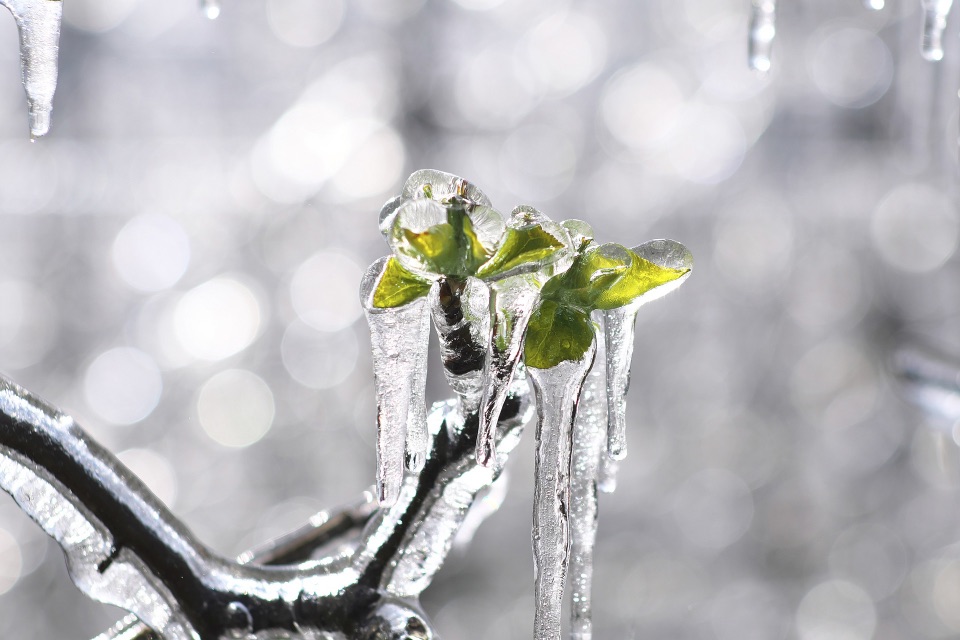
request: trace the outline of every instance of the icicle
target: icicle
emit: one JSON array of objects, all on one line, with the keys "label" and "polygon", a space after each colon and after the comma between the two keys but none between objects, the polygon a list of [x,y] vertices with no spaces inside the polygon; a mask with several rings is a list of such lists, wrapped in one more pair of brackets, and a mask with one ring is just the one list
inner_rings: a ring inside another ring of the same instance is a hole
[{"label": "icicle", "polygon": [[885,0],[863,0],[865,8],[872,10],[878,11],[883,9],[885,5]]},{"label": "icicle", "polygon": [[619,461],[613,459],[604,451],[601,461],[598,477],[597,487],[600,492],[610,494],[615,492],[617,485],[617,474],[619,470]]},{"label": "icicle", "polygon": [[954,0],[921,0],[923,13],[923,26],[921,44],[921,54],[927,61],[938,61],[942,59],[944,54],[942,39],[943,33],[946,27],[947,19]]},{"label": "icicle", "polygon": [[409,466],[423,465],[421,461],[426,452],[426,433],[423,389],[426,373],[429,324],[429,314],[426,296],[402,306],[391,308],[375,308],[372,302],[374,292],[387,266],[388,258],[382,258],[371,266],[361,283],[361,299],[370,329],[377,402],[378,440],[377,445],[377,492],[380,503],[385,506],[393,504],[398,497],[402,481],[405,455]]},{"label": "icicle", "polygon": [[484,383],[483,377],[490,337],[489,290],[486,284],[476,278],[470,277],[461,282],[443,278],[430,290],[429,305],[440,344],[441,356],[448,385],[458,394],[463,416],[478,410]]},{"label": "icicle", "polygon": [[477,460],[482,466],[493,466],[496,462],[495,440],[497,419],[507,395],[508,390],[521,359],[524,334],[545,279],[539,274],[532,273],[505,278],[490,285],[490,313],[492,320],[490,348],[484,375],[484,383],[477,443]]},{"label": "icicle", "polygon": [[[598,338],[594,363],[586,379],[579,402],[573,434],[570,511],[571,550],[570,554],[571,600],[571,640],[590,640],[592,636],[592,602],[591,595],[594,549],[597,528],[598,506],[597,497],[598,481],[605,455],[607,423],[606,368],[604,341]],[[598,335],[603,333],[603,314],[595,311],[592,317],[601,329]]]},{"label": "icicle", "polygon": [[536,436],[535,481],[533,521],[533,543],[535,574],[535,640],[560,640],[561,612],[569,548],[568,521],[569,507],[572,433],[577,404],[585,378],[594,360],[596,345],[596,339],[580,361],[565,361],[548,369],[527,368],[528,374],[533,381],[537,402],[538,422]]},{"label": "icicle", "polygon": [[748,62],[751,69],[764,74],[771,69],[771,52],[776,33],[776,0],[752,0],[748,45]]},{"label": "icicle", "polygon": [[14,16],[19,31],[21,58],[22,78],[28,102],[31,137],[36,138],[44,135],[50,130],[52,103],[57,84],[59,42],[62,12],[62,2],[58,0],[0,0],[0,5],[6,6]]},{"label": "icicle", "polygon": [[[634,345],[634,330],[637,314],[641,306],[676,289],[689,277],[689,272],[685,275],[667,284],[651,290],[626,306],[605,312],[605,333],[607,366],[607,391],[609,407],[609,419],[607,453],[614,461],[626,457],[626,394],[629,388],[630,370]],[[633,251],[643,258],[662,267],[677,269],[693,269],[693,257],[682,244],[669,240],[654,240],[635,247]]]},{"label": "icicle", "polygon": [[221,12],[220,0],[201,0],[201,9],[206,17],[211,20],[214,20],[218,18]]}]

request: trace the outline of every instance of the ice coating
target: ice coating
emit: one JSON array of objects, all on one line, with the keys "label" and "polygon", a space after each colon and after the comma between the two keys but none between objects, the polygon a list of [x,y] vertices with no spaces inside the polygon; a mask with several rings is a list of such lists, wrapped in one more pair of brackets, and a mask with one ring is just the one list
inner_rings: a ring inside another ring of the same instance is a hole
[{"label": "ice coating", "polygon": [[421,298],[403,306],[392,308],[376,308],[373,304],[373,293],[387,266],[388,258],[381,258],[370,267],[361,284],[361,300],[370,329],[377,405],[377,493],[380,503],[386,506],[395,503],[399,494],[406,459],[410,460],[410,466],[418,467],[426,451],[426,435],[424,397],[429,331],[429,312],[426,298]]},{"label": "ice coating", "polygon": [[751,7],[748,41],[748,63],[751,69],[761,73],[767,73],[771,68],[771,52],[776,33],[776,0],[752,0]]},{"label": "ice coating", "polygon": [[406,180],[400,197],[406,199],[428,197],[438,200],[458,195],[480,205],[491,206],[489,199],[481,190],[471,183],[455,175],[433,169],[423,169],[415,172]]},{"label": "ice coating", "polygon": [[693,255],[681,244],[671,240],[659,239],[634,247],[633,251],[643,258],[659,266],[674,269],[688,269],[687,273],[679,278],[649,291],[628,305],[604,312],[605,324],[607,387],[609,418],[607,453],[614,461],[626,457],[626,395],[629,388],[631,366],[633,354],[636,317],[641,306],[678,288],[688,278],[693,267]]},{"label": "ice coating", "polygon": [[[592,583],[594,550],[598,518],[597,489],[606,449],[607,415],[605,345],[603,340],[598,340],[594,362],[586,379],[581,393],[573,431],[572,468],[570,483],[570,568],[571,640],[590,640],[592,636]],[[591,316],[600,328],[598,335],[603,335],[603,315],[599,312],[594,312]]]},{"label": "ice coating", "polygon": [[470,277],[463,281],[443,278],[431,289],[428,302],[439,341],[445,376],[449,385],[458,395],[462,414],[474,412],[479,408],[484,383],[483,375],[487,357],[487,347],[490,340],[489,287],[479,279]]},{"label": "ice coating", "polygon": [[545,278],[539,274],[529,273],[506,278],[490,284],[491,341],[483,376],[483,393],[480,405],[480,420],[477,441],[477,460],[481,465],[490,466],[496,464],[495,428],[500,411],[521,359],[525,331],[536,303]]},{"label": "ice coating", "polygon": [[923,22],[921,42],[921,54],[928,61],[938,61],[943,58],[944,52],[942,38],[947,23],[947,19],[952,7],[953,0],[922,0]]},{"label": "ice coating", "polygon": [[617,485],[617,474],[619,470],[619,461],[612,458],[605,452],[602,457],[598,474],[597,488],[600,492],[610,494],[615,492]]},{"label": "ice coating", "polygon": [[28,103],[31,137],[36,138],[45,135],[49,130],[51,122],[52,104],[57,85],[59,43],[62,14],[62,2],[58,0],[0,0],[0,5],[6,6],[14,16],[19,31],[22,77]]},{"label": "ice coating", "polygon": [[548,369],[527,368],[528,374],[533,382],[537,404],[537,417],[533,527],[532,533],[535,575],[535,603],[534,640],[556,640],[560,638],[562,601],[569,556],[569,513],[572,434],[577,404],[585,378],[594,360],[596,345],[595,339],[580,361],[565,361]]}]

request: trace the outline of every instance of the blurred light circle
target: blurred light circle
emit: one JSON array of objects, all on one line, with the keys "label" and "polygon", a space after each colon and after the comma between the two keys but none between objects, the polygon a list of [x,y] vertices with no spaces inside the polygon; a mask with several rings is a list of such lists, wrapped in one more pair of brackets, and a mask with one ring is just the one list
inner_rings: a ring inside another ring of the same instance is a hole
[{"label": "blurred light circle", "polygon": [[113,263],[118,273],[129,285],[138,290],[148,292],[158,291],[172,286],[185,274],[190,258],[190,241],[182,226],[174,220],[166,216],[146,214],[138,216],[127,222],[115,238],[112,249]]},{"label": "blurred light circle", "polygon": [[955,633],[960,633],[960,562],[953,560],[948,560],[938,564],[933,584],[932,594],[934,607],[938,618]]},{"label": "blurred light circle", "polygon": [[356,143],[343,165],[332,179],[331,184],[343,200],[363,199],[383,194],[399,182],[406,163],[406,152],[402,138],[393,127],[384,126],[374,130],[365,138]]},{"label": "blurred light circle", "polygon": [[274,397],[270,388],[260,377],[249,371],[236,369],[221,372],[208,380],[200,390],[197,401],[197,408],[200,424],[206,434],[214,441],[224,446],[235,448],[247,447],[259,441],[272,427],[275,412]]},{"label": "blurred light circle", "polygon": [[257,336],[261,325],[261,309],[256,297],[248,287],[235,279],[227,276],[220,276],[204,283],[184,294],[177,304],[173,318],[175,335],[183,350],[195,358],[211,361],[224,359],[247,348]]},{"label": "blurred light circle", "polygon": [[422,9],[426,0],[358,0],[357,4],[371,17],[388,22],[398,22],[414,15]]},{"label": "blurred light circle", "polygon": [[114,29],[124,22],[137,7],[140,0],[113,0],[106,2],[99,0],[72,0],[64,4],[63,21],[70,26],[80,30],[95,33],[101,33]]},{"label": "blurred light circle", "polygon": [[266,6],[267,20],[272,32],[282,41],[290,45],[300,47],[313,47],[321,44],[333,36],[340,28],[344,13],[344,0],[267,0]]},{"label": "blurred light circle", "polygon": [[523,77],[523,70],[519,68],[514,59],[499,48],[489,48],[474,53],[458,67],[459,71],[454,81],[456,86],[438,85],[434,90],[449,93],[452,89],[458,110],[471,123],[481,127],[494,129],[512,127],[522,120],[536,103],[528,78]]},{"label": "blurred light circle", "polygon": [[885,94],[892,82],[894,69],[892,56],[886,44],[875,34],[867,30],[850,27],[827,27],[812,38],[811,50],[808,60],[811,74],[817,87],[828,100],[841,107],[860,108],[873,104]]},{"label": "blurred light circle", "polygon": [[714,184],[729,178],[739,168],[747,149],[746,135],[738,119],[725,108],[709,106],[704,104],[690,104],[681,111],[674,122],[667,153],[673,165],[682,177],[693,182],[704,184]]},{"label": "blurred light circle", "polygon": [[337,251],[322,250],[315,253],[297,268],[291,280],[290,291],[292,305],[299,318],[312,327],[323,331],[334,332],[348,327],[360,317],[361,309],[357,288],[364,273],[352,257]]},{"label": "blurred light circle", "polygon": [[168,507],[172,507],[176,499],[178,488],[176,473],[172,464],[163,456],[151,450],[139,448],[131,448],[117,454],[117,458],[126,466]]},{"label": "blurred light circle", "polygon": [[751,490],[743,480],[731,472],[720,469],[708,469],[698,473],[689,479],[680,487],[673,501],[674,516],[684,536],[696,546],[713,549],[722,549],[739,540],[748,530],[752,521],[754,510]]},{"label": "blurred light circle", "polygon": [[0,281],[0,364],[0,369],[11,370],[21,369],[35,364],[43,358],[51,347],[56,337],[58,325],[57,309],[47,293],[41,289],[30,284],[13,280]]},{"label": "blurred light circle", "polygon": [[684,92],[674,77],[667,69],[654,63],[642,63],[628,69],[620,71],[607,82],[602,91],[600,106],[600,117],[613,138],[630,149],[641,151],[663,148],[685,102]]},{"label": "blurred light circle", "polygon": [[345,381],[355,368],[359,353],[358,341],[353,330],[349,328],[333,333],[314,330],[302,323],[296,322],[288,326],[281,343],[281,354],[284,366],[292,377],[301,384],[312,389],[325,389],[334,387]]},{"label": "blurred light circle", "polygon": [[527,35],[524,50],[533,72],[548,91],[556,93],[570,93],[576,91],[594,79],[604,67],[607,54],[606,36],[594,19],[586,14],[574,12],[559,12],[552,15],[533,28]]},{"label": "blurred light circle", "polygon": [[571,182],[577,163],[577,150],[568,133],[561,128],[540,124],[519,127],[509,135],[502,146],[500,167],[502,180],[515,193],[522,194],[526,199],[546,200],[560,195]]},{"label": "blurred light circle", "polygon": [[710,608],[710,621],[716,640],[778,640],[784,638],[790,626],[790,613],[786,610],[772,586],[749,582],[734,584],[724,588],[714,599]]},{"label": "blurred light circle", "polygon": [[849,427],[867,418],[875,407],[879,391],[877,375],[868,359],[859,349],[848,343],[835,340],[816,345],[800,358],[794,368],[791,381],[791,394],[795,404],[807,417],[810,423],[825,428],[840,428]]},{"label": "blurred light circle", "polygon": [[931,271],[943,265],[956,251],[960,226],[953,204],[945,194],[927,185],[908,183],[897,187],[887,194],[873,213],[870,229],[873,242],[884,261],[903,271],[918,273]]},{"label": "blurred light circle", "polygon": [[14,536],[5,529],[0,528],[0,595],[7,593],[16,583],[22,574],[23,566],[21,548]]},{"label": "blurred light circle", "polygon": [[799,640],[868,640],[873,637],[877,621],[877,615],[873,601],[865,591],[855,584],[840,580],[833,580],[819,584],[806,594],[800,604],[796,616],[796,627]]},{"label": "blurred light circle", "polygon": [[163,387],[162,377],[159,369],[151,357],[137,349],[128,347],[117,347],[102,353],[88,366],[84,376],[83,390],[87,405],[103,419],[117,425],[128,425],[141,421],[153,412],[160,400]]}]

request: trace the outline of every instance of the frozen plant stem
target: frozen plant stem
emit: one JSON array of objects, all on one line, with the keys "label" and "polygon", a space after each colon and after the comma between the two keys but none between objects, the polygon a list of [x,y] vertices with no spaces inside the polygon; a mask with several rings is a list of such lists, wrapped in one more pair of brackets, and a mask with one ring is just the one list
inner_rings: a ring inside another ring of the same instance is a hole
[{"label": "frozen plant stem", "polygon": [[578,400],[587,374],[594,360],[596,345],[595,339],[587,351],[579,360],[567,360],[548,369],[528,368],[528,374],[533,382],[536,398],[538,418],[536,436],[535,480],[532,536],[535,572],[535,607],[534,640],[559,640],[561,631],[561,612],[568,558],[569,540],[568,524],[573,429]]},{"label": "frozen plant stem", "polygon": [[53,99],[57,84],[59,42],[63,3],[59,0],[0,0],[0,5],[6,6],[14,16],[19,32],[22,78],[27,96],[31,137],[35,139],[46,134],[50,127]]},{"label": "frozen plant stem", "polygon": [[748,64],[752,70],[765,74],[771,70],[771,55],[773,43],[776,35],[776,0],[751,0],[751,9],[748,40]]}]

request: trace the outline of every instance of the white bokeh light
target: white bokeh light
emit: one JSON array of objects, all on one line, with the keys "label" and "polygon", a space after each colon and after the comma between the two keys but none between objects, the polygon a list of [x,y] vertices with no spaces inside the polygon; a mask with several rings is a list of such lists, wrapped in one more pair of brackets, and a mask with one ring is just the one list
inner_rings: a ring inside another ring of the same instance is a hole
[{"label": "white bokeh light", "polygon": [[177,497],[178,487],[176,472],[173,466],[167,458],[152,450],[139,448],[133,448],[119,452],[117,456],[120,461],[138,476],[149,489],[168,507],[174,506]]},{"label": "white bokeh light", "polygon": [[0,528],[0,595],[9,591],[16,583],[22,574],[23,566],[21,549],[15,537],[5,529]]},{"label": "white bokeh light", "polygon": [[117,347],[102,353],[87,367],[83,383],[84,397],[88,406],[103,419],[115,425],[129,425],[139,422],[151,414],[159,402],[163,388],[162,376],[158,367],[152,358],[140,350],[129,347]]},{"label": "white bokeh light", "polygon": [[212,361],[224,359],[246,349],[258,335],[261,324],[261,309],[256,296],[246,285],[229,276],[220,276],[202,284],[183,295],[175,307],[173,320],[175,335],[183,350],[195,358]]},{"label": "white bokeh light", "polygon": [[299,266],[291,279],[290,288],[291,302],[296,313],[305,323],[316,329],[334,332],[349,326],[360,317],[362,312],[356,288],[364,272],[350,255],[334,250],[321,250],[314,254]]},{"label": "white bokeh light", "polygon": [[249,446],[260,440],[272,428],[275,411],[274,397],[270,388],[262,378],[247,370],[228,370],[217,374],[206,382],[200,390],[197,401],[197,410],[201,427],[212,440],[226,447],[241,448]]},{"label": "white bokeh light", "polygon": [[190,258],[190,246],[189,237],[178,222],[166,216],[146,214],[131,219],[120,231],[114,241],[112,251],[114,265],[121,278],[135,289],[146,292],[159,291],[173,286],[185,274]]},{"label": "white bokeh light", "polygon": [[908,183],[896,187],[887,194],[873,213],[870,229],[874,245],[884,260],[891,265],[903,271],[914,273],[929,272],[941,266],[956,250],[960,233],[960,221],[951,200],[941,191],[923,184]]}]

